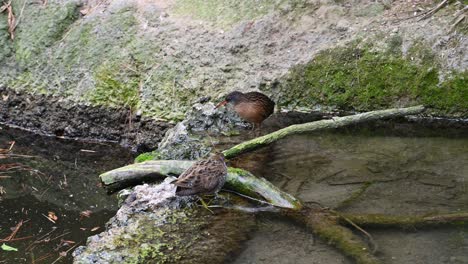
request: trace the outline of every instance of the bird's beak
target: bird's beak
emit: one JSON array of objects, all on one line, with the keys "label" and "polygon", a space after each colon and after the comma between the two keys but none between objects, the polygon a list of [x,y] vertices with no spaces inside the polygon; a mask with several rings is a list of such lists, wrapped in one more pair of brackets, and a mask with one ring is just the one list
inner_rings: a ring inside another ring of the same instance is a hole
[{"label": "bird's beak", "polygon": [[223,101],[216,105],[215,109],[216,107],[216,109],[225,105],[228,103],[225,99],[224,101]]}]

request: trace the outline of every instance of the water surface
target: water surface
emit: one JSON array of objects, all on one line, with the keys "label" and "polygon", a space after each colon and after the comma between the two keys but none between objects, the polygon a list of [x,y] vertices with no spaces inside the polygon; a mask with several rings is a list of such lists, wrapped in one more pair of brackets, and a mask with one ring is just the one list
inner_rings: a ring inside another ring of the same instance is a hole
[{"label": "water surface", "polygon": [[[56,263],[72,263],[71,257],[72,247],[84,244],[88,236],[101,232],[105,224],[115,213],[117,209],[117,201],[115,196],[110,196],[100,187],[98,175],[103,172],[132,162],[133,157],[130,152],[115,144],[92,142],[88,143],[62,139],[38,136],[18,130],[4,127],[0,131],[0,148],[8,148],[14,140],[15,143],[11,152],[14,156],[0,158],[0,186],[4,190],[0,196],[0,240],[8,237],[19,222],[24,222],[14,238],[22,240],[4,242],[10,246],[15,247],[19,251],[0,251],[0,263],[52,263],[68,251],[68,253]],[[57,217],[55,221],[53,215]]]},{"label": "water surface", "polygon": [[[270,146],[242,156],[236,159],[233,164],[251,171],[256,175],[264,177],[283,189],[308,203],[319,203],[323,206],[350,213],[376,213],[396,215],[414,215],[468,211],[468,134],[466,129],[429,128],[416,124],[402,123],[369,124],[343,129],[317,133],[292,136],[282,140]],[[350,263],[348,259],[319,239],[313,239],[310,232],[284,219],[275,219],[268,215],[258,218],[258,229],[234,263]],[[418,230],[378,229],[368,229],[379,246],[378,256],[386,263],[468,263],[468,228],[460,227]]]}]

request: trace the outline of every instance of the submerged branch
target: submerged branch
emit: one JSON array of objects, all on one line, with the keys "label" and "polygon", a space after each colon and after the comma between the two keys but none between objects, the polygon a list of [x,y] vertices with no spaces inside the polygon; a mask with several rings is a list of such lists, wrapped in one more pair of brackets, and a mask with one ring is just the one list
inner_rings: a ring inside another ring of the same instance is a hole
[{"label": "submerged branch", "polygon": [[339,117],[329,120],[322,120],[308,123],[292,125],[269,134],[244,142],[222,152],[228,160],[243,153],[265,146],[285,137],[291,135],[320,130],[337,128],[363,122],[386,118],[397,117],[401,116],[419,114],[424,110],[424,106],[413,106],[415,107],[389,109],[373,111],[349,116]]},{"label": "submerged branch", "polygon": [[468,212],[461,212],[459,213],[443,214],[439,215],[425,216],[397,216],[378,214],[339,214],[339,221],[346,225],[345,218],[350,220],[356,224],[361,226],[384,227],[408,228],[419,227],[429,227],[441,225],[449,225],[468,224]]},{"label": "submerged branch", "polygon": [[285,215],[292,218],[298,222],[304,225],[315,234],[340,250],[346,255],[354,259],[357,264],[376,264],[380,262],[373,254],[371,249],[369,247],[360,237],[356,235],[349,229],[341,225],[340,224],[334,212],[329,211],[322,208],[305,208],[300,211],[282,211]]}]

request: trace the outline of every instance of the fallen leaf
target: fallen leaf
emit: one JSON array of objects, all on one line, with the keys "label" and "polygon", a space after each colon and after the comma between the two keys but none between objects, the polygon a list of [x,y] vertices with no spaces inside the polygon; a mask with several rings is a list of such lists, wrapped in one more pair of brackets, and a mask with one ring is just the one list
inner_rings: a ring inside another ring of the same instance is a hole
[{"label": "fallen leaf", "polygon": [[58,219],[58,218],[54,212],[50,211],[48,213],[48,218],[50,218],[52,220],[57,221]]},{"label": "fallen leaf", "polygon": [[63,251],[59,253],[60,256],[65,257],[67,256],[67,252]]},{"label": "fallen leaf", "polygon": [[99,227],[95,227],[91,229],[91,232],[93,232],[99,229],[101,227],[97,226]]},{"label": "fallen leaf", "polygon": [[9,97],[9,95],[2,95],[2,97],[3,101],[7,101]]},{"label": "fallen leaf", "polygon": [[7,245],[4,243],[3,243],[1,247],[2,250],[7,251],[18,251],[18,249]]}]

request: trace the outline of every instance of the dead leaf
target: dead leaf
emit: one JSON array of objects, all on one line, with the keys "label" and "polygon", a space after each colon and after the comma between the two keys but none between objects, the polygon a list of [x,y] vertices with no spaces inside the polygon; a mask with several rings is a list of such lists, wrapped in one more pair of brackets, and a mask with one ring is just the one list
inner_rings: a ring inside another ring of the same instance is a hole
[{"label": "dead leaf", "polygon": [[67,252],[66,251],[62,251],[58,254],[62,257],[66,257],[67,256]]},{"label": "dead leaf", "polygon": [[7,101],[9,97],[9,95],[2,95],[2,97],[3,101]]},{"label": "dead leaf", "polygon": [[57,221],[58,219],[58,218],[54,212],[50,211],[48,213],[48,218],[50,218],[52,220]]},{"label": "dead leaf", "polygon": [[97,231],[100,227],[98,226],[93,228],[92,227],[91,232]]}]

